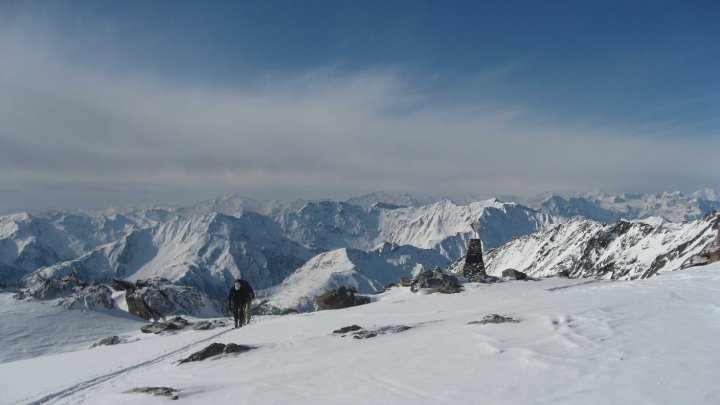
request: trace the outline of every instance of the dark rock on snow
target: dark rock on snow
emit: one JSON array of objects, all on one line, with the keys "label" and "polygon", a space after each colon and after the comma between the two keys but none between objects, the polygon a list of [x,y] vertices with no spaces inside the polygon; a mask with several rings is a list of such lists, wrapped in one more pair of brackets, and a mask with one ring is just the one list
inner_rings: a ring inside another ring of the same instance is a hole
[{"label": "dark rock on snow", "polygon": [[181,329],[188,325],[188,321],[183,318],[179,317],[175,317],[165,322],[158,322],[146,325],[141,327],[141,331],[144,333],[153,333],[158,334],[164,331]]},{"label": "dark rock on snow", "polygon": [[344,334],[362,329],[360,326],[356,325],[352,325],[350,326],[344,327],[337,330],[333,331],[334,334]]},{"label": "dark rock on snow", "polygon": [[96,283],[94,283],[88,286],[76,288],[75,294],[62,299],[61,304],[65,309],[89,309],[93,310],[100,309],[111,309],[116,307],[114,300],[112,298],[113,291],[107,285]]},{"label": "dark rock on snow", "polygon": [[126,289],[126,300],[129,312],[139,316],[145,320],[159,319],[169,314],[179,313],[188,314],[192,314],[200,311],[205,305],[202,294],[192,287],[175,285],[168,280],[160,278],[156,278],[137,282],[132,289],[123,284]]},{"label": "dark rock on snow", "polygon": [[35,274],[27,278],[25,282],[28,287],[25,290],[25,295],[40,300],[49,300],[67,296],[74,294],[77,288],[82,288],[88,285],[81,281],[75,272],[73,272],[63,277],[45,277],[40,274]]},{"label": "dark rock on snow", "polygon": [[27,286],[18,298],[22,299],[29,296],[38,300],[44,300],[61,299],[60,304],[66,309],[111,309],[116,307],[112,297],[112,290],[106,285],[94,282],[92,284],[84,283],[74,271],[64,277],[47,277],[39,273],[31,275],[24,280]]},{"label": "dark rock on snow", "polygon": [[356,325],[352,325],[344,328],[338,329],[332,333],[338,334],[342,334],[342,337],[346,337],[348,333],[355,339],[366,339],[390,333],[398,333],[406,331],[412,328],[408,326],[400,325],[388,326],[372,330],[366,330]]},{"label": "dark rock on snow", "polygon": [[360,330],[352,334],[354,339],[367,339],[376,337],[379,334],[375,331]]},{"label": "dark rock on snow", "polygon": [[315,302],[319,310],[340,309],[369,303],[370,299],[367,297],[357,295],[355,291],[343,286],[342,287],[324,294],[315,298]]},{"label": "dark rock on snow", "polygon": [[96,343],[91,346],[91,348],[102,346],[115,345],[121,343],[121,339],[117,336],[113,336],[111,337],[105,338]]},{"label": "dark rock on snow", "polygon": [[411,284],[411,291],[416,292],[422,289],[428,289],[433,291],[431,292],[448,293],[455,293],[460,292],[461,288],[459,281],[456,277],[449,274],[439,272],[435,272],[427,270],[420,273],[414,278]]},{"label": "dark rock on snow", "polygon": [[507,269],[502,272],[502,277],[504,278],[508,278],[518,280],[527,280],[528,278],[527,274],[524,273],[520,271],[513,269]]},{"label": "dark rock on snow", "polygon": [[473,282],[488,284],[500,282],[503,281],[499,278],[494,276],[479,274],[469,280]]},{"label": "dark rock on snow", "polygon": [[489,324],[516,323],[520,321],[509,317],[507,317],[496,314],[492,314],[485,316],[482,320],[469,322],[468,324],[478,324],[482,325]]},{"label": "dark rock on snow", "polygon": [[179,361],[180,364],[188,362],[201,361],[214,356],[218,355],[223,352],[226,346],[225,344],[217,343],[213,343],[205,348],[199,351],[194,353],[188,357]]},{"label": "dark rock on snow", "polygon": [[207,330],[211,328],[212,324],[211,322],[207,321],[200,321],[193,326],[193,330]]},{"label": "dark rock on snow", "polygon": [[141,327],[141,331],[144,333],[151,333],[158,334],[164,331],[177,329],[177,326],[175,324],[163,322],[159,322],[150,324]]},{"label": "dark rock on snow", "polygon": [[180,397],[175,393],[180,392],[176,389],[167,387],[139,387],[125,392],[128,393],[144,393],[153,395],[158,396],[165,396],[172,400],[176,400]]},{"label": "dark rock on snow", "polygon": [[201,361],[211,357],[216,356],[222,353],[226,354],[235,353],[241,353],[255,349],[256,347],[245,345],[240,345],[232,343],[226,345],[221,343],[213,343],[200,351],[194,353],[188,357],[179,361],[179,365],[188,362]]},{"label": "dark rock on snow", "polygon": [[249,351],[255,349],[255,347],[254,346],[244,345],[240,345],[232,343],[228,343],[225,347],[223,351],[224,354],[239,353],[241,353]]}]

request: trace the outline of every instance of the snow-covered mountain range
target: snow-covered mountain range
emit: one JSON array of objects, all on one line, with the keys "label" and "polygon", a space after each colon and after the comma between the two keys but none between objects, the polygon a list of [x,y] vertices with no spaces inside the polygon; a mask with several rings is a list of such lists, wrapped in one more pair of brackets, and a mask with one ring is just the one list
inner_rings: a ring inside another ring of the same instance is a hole
[{"label": "snow-covered mountain range", "polygon": [[720,214],[715,213],[699,220],[680,223],[668,222],[658,218],[645,220],[621,221],[609,225],[579,217],[564,223],[548,227],[535,234],[516,239],[486,254],[486,269],[489,274],[500,276],[503,270],[510,269],[519,270],[533,277],[541,277],[563,274],[573,277],[596,277],[618,279],[648,278],[660,272],[679,270],[692,258],[711,245],[717,245],[720,241]]},{"label": "snow-covered mountain range", "polygon": [[560,195],[554,194],[545,194],[531,198],[525,202],[527,206],[549,215],[569,218],[576,216],[580,216],[602,222],[611,223],[619,219],[631,220],[658,217],[674,222],[689,221],[701,218],[706,213],[712,210],[720,210],[720,198],[714,190],[705,188],[688,195],[680,192],[666,192],[658,194],[632,194],[628,193],[614,194],[597,191],[581,194]]},{"label": "snow-covered mountain range", "polygon": [[[696,219],[720,205],[718,195],[712,190],[702,190],[689,196],[678,193],[639,196],[592,193],[581,196],[545,196],[533,199],[531,206],[491,199],[469,202],[458,199],[452,200],[377,193],[345,201],[260,201],[232,195],[189,207],[86,213],[17,214],[0,217],[0,283],[18,286],[44,279],[75,274],[84,282],[109,283],[114,278],[132,281],[160,277],[175,283],[195,287],[218,301],[222,299],[232,280],[239,277],[248,279],[270,306],[308,308],[311,297],[341,284],[355,287],[362,292],[375,292],[420,268],[443,267],[463,257],[472,234],[468,223],[477,220],[481,223],[481,237],[486,250],[504,246],[491,254],[489,263],[515,263],[506,252],[523,251],[522,258],[536,263],[538,253],[526,244],[519,247],[520,238],[533,234],[537,244],[552,238],[556,252],[570,252],[582,243],[589,244],[602,233],[612,232],[603,223],[569,220],[574,216],[611,221],[618,217],[635,218],[649,215],[662,216],[670,220]],[[658,256],[668,249],[675,249],[689,231],[686,226],[667,223],[658,225],[662,231],[649,230],[647,222],[632,222],[630,234],[662,234],[647,247]],[[614,273],[635,277],[639,275],[638,264],[631,259],[616,261]],[[581,261],[584,271],[570,272],[580,277],[603,274],[597,267],[606,262],[592,256],[594,260]],[[540,275],[555,272],[542,261],[544,270],[535,270],[515,264],[506,266]],[[625,242],[606,247],[618,255],[635,242]]]}]

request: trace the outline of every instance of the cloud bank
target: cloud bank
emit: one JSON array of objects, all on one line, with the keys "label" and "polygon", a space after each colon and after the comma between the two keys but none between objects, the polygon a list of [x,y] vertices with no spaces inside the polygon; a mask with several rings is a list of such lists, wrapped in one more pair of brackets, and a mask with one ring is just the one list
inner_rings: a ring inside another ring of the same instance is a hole
[{"label": "cloud bank", "polygon": [[[659,137],[640,129],[613,125],[593,126],[542,117],[520,105],[500,104],[479,95],[471,103],[433,103],[433,93],[411,81],[401,65],[347,72],[331,65],[293,74],[270,72],[250,82],[223,87],[218,84],[172,80],[143,70],[116,67],[99,57],[75,57],[79,50],[27,27],[15,25],[0,30],[0,172],[0,213],[23,210],[98,208],[136,204],[187,203],[232,193],[264,198],[343,198],[378,190],[432,194],[529,195],[547,191],[579,191],[599,188],[614,191],[690,190],[704,186],[719,187],[720,160],[716,156],[720,139]],[[501,74],[491,80],[507,80]]]}]

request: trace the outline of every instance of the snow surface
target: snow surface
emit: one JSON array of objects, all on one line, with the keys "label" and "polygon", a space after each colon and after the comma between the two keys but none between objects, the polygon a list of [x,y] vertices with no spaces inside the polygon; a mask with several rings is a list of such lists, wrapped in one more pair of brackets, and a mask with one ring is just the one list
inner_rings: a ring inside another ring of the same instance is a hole
[{"label": "snow surface", "polygon": [[0,293],[0,341],[2,345],[0,352],[0,363],[41,356],[49,354],[86,348],[103,338],[125,332],[131,328],[138,328],[146,323],[141,319],[121,310],[101,311],[75,310],[67,310],[51,301],[14,300],[11,293]]},{"label": "snow surface", "polygon": [[[623,281],[552,278],[536,281],[465,285],[465,292],[449,295],[412,294],[407,288],[396,288],[378,296],[375,303],[348,309],[258,319],[243,329],[218,328],[207,331],[184,330],[170,335],[140,336],[134,324],[120,325],[130,343],[78,350],[67,328],[58,328],[54,349],[59,352],[0,364],[0,395],[3,403],[130,404],[164,403],[167,399],[123,392],[139,386],[166,386],[179,389],[180,403],[282,403],[305,404],[329,403],[372,404],[503,403],[636,403],[701,404],[720,403],[720,388],[717,384],[720,342],[720,262],[709,266],[662,274],[646,280]],[[175,362],[213,342],[255,345],[259,348],[246,353],[222,356],[202,362],[179,365]],[[361,340],[331,334],[334,329],[354,324],[370,329],[399,325],[412,326],[408,331]],[[44,304],[10,300],[3,293],[0,326],[17,311],[29,311]],[[518,319],[519,323],[492,325],[467,324],[494,312]],[[41,344],[46,335],[17,331],[16,337],[28,351]],[[44,322],[49,326],[81,321],[50,316]],[[3,359],[21,346],[0,346]],[[14,333],[3,332],[3,343]]]}]

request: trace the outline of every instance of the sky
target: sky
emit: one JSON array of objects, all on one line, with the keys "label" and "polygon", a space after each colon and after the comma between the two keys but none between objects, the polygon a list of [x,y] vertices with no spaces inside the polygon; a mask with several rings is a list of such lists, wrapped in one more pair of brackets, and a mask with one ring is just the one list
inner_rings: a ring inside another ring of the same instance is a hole
[{"label": "sky", "polygon": [[344,199],[374,191],[442,195],[532,195],[544,192],[578,192],[600,189],[611,192],[693,191],[704,186],[720,190],[720,3],[713,1],[587,1],[559,2],[509,1],[328,1],[152,1],[7,1],[0,3],[0,212],[187,204],[234,193],[261,199]]}]

